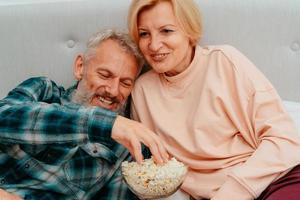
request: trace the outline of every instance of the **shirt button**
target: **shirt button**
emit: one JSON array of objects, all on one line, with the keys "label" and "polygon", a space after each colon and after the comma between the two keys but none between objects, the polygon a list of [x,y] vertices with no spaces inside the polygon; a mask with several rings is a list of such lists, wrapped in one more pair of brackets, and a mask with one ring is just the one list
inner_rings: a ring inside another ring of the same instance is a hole
[{"label": "shirt button", "polygon": [[31,166],[28,164],[29,163],[25,164],[25,168],[29,168]]}]

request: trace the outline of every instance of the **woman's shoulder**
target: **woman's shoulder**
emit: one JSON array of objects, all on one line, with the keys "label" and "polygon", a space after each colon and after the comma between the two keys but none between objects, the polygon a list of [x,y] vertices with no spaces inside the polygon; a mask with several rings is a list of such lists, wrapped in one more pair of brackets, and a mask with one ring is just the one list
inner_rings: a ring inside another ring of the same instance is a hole
[{"label": "woman's shoulder", "polygon": [[150,69],[150,70],[140,75],[137,79],[135,83],[135,85],[142,85],[155,83],[159,78],[159,75],[155,72],[153,71],[155,70]]},{"label": "woman's shoulder", "polygon": [[145,91],[149,92],[150,91],[156,91],[155,88],[157,87],[159,79],[159,75],[156,73],[155,73],[152,69],[146,72],[145,72],[139,76],[135,82],[132,92],[132,95],[133,99],[140,98],[142,97],[142,95]]},{"label": "woman's shoulder", "polygon": [[239,56],[243,55],[238,49],[233,46],[227,44],[223,44],[221,45],[212,45],[204,46],[202,47],[204,54],[208,54],[206,55],[213,54],[221,54],[231,59],[235,57],[235,56]]},{"label": "woman's shoulder", "polygon": [[235,70],[243,70],[245,67],[245,70],[249,69],[249,65],[253,69],[254,65],[241,51],[234,47],[230,45],[224,44],[226,45],[215,45],[205,46],[204,45],[203,50],[207,56],[211,59],[217,59],[225,64],[226,63],[230,66]]},{"label": "woman's shoulder", "polygon": [[212,46],[203,47],[203,49],[207,49],[213,60],[218,56],[218,62],[222,63],[221,65],[217,65],[217,67],[222,68],[223,71],[231,72],[233,73],[242,80],[247,82],[252,88],[256,88],[256,90],[268,90],[273,87],[268,80],[255,64],[246,56],[240,51],[236,48],[230,45],[218,45]]}]

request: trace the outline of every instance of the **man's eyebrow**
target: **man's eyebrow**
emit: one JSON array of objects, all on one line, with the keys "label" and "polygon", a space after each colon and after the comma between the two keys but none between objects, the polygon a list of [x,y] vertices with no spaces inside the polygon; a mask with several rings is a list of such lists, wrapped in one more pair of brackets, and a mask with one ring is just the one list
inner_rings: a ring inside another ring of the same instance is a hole
[{"label": "man's eyebrow", "polygon": [[97,69],[98,73],[99,71],[103,71],[108,73],[112,75],[114,75],[112,71],[111,73],[111,71],[107,69],[102,67],[98,67]]},{"label": "man's eyebrow", "polygon": [[[110,74],[108,75],[115,76],[115,74],[109,70],[104,68],[98,68],[97,71],[104,71],[108,73]],[[122,80],[128,80],[132,82],[133,84],[135,80],[135,78],[127,77],[125,77],[121,78],[123,77],[119,78]]]}]

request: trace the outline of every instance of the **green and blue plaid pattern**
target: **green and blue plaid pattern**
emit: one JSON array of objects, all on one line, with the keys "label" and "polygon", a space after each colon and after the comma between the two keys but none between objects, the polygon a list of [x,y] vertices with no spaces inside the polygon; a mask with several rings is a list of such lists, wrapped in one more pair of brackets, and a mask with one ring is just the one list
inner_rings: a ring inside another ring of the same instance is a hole
[{"label": "green and blue plaid pattern", "polygon": [[86,107],[78,104],[72,103],[71,99],[76,85],[66,90],[45,77],[37,77],[26,80],[9,93],[5,98],[0,101],[0,187],[27,200],[41,200],[98,199],[109,200],[136,199],[122,180],[120,174],[120,165],[123,160],[132,160],[126,149],[111,139],[111,129],[116,116],[114,112],[97,107]]}]

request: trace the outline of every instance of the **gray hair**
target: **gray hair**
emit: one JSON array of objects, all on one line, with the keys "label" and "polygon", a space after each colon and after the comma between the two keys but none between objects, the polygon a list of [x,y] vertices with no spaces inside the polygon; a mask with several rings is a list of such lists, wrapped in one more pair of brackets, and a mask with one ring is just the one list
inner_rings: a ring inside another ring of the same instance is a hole
[{"label": "gray hair", "polygon": [[138,65],[138,75],[142,70],[142,68],[145,62],[138,48],[134,42],[132,41],[127,33],[119,30],[108,29],[95,33],[88,41],[87,44],[87,48],[83,55],[84,61],[85,62],[89,62],[89,61],[96,53],[96,48],[104,41],[110,39],[117,42],[126,52],[132,55],[136,58]]}]

